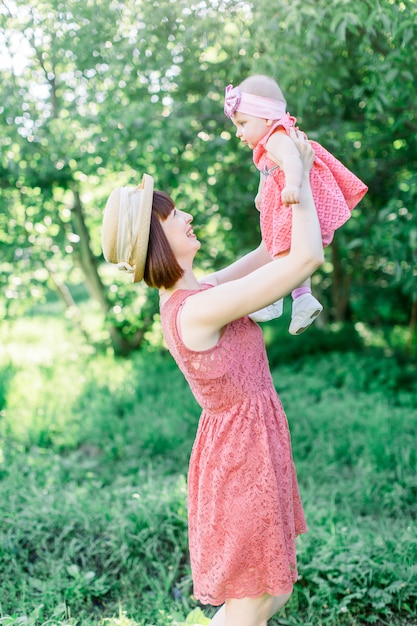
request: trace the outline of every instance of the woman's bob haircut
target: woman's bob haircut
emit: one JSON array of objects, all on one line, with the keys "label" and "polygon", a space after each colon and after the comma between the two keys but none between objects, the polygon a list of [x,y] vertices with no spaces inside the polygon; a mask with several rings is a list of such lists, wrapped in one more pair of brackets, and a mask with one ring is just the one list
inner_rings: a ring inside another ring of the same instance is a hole
[{"label": "woman's bob haircut", "polygon": [[164,192],[155,190],[153,194],[153,198],[149,238],[148,248],[144,274],[144,281],[150,287],[170,289],[183,275],[184,271],[179,265],[162,228],[161,222],[165,221],[175,207],[174,203],[170,196]]}]

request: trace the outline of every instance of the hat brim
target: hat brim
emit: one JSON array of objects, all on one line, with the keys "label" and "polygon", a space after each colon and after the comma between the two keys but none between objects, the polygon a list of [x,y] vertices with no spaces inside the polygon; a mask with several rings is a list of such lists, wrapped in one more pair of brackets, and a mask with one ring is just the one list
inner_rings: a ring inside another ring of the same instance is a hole
[{"label": "hat brim", "polygon": [[136,188],[136,190],[143,190],[140,205],[138,209],[140,213],[139,218],[138,233],[133,254],[135,267],[132,277],[132,282],[139,282],[143,279],[148,249],[151,216],[153,200],[154,180],[152,176],[144,174],[141,182]]}]

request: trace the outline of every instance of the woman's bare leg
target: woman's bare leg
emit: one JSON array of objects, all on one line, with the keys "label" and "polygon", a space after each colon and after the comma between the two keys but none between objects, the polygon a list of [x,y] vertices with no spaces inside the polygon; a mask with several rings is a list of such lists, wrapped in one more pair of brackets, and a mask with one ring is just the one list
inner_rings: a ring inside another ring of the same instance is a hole
[{"label": "woman's bare leg", "polygon": [[257,598],[229,599],[219,610],[211,621],[209,626],[266,626],[268,621],[277,611],[283,607],[290,597],[291,593],[278,596],[273,596],[266,594]]},{"label": "woman's bare leg", "polygon": [[225,622],[225,605],[222,605],[221,607],[216,613],[210,622],[209,626],[224,626]]}]

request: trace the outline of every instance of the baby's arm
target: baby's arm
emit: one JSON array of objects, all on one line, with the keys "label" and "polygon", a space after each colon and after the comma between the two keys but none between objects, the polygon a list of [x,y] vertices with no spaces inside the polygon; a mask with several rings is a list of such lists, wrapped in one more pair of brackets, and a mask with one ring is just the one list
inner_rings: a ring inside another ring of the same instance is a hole
[{"label": "baby's arm", "polygon": [[268,140],[266,146],[268,156],[280,166],[284,172],[285,176],[285,186],[281,193],[282,201],[287,205],[299,203],[299,195],[303,172],[303,166],[298,149],[292,139],[283,131],[279,131],[272,134]]}]

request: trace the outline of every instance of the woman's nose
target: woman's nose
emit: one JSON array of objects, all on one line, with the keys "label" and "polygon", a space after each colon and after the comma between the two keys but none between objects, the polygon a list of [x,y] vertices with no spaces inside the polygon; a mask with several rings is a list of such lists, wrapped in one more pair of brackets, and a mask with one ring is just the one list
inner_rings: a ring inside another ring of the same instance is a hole
[{"label": "woman's nose", "polygon": [[193,217],[190,213],[183,211],[182,212],[182,213],[186,222],[188,223],[192,222],[193,218]]}]

